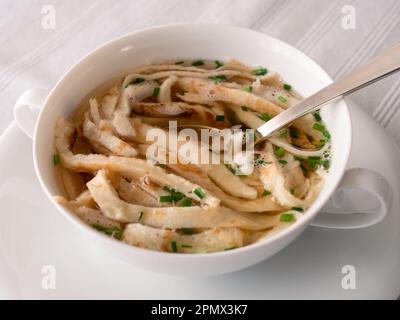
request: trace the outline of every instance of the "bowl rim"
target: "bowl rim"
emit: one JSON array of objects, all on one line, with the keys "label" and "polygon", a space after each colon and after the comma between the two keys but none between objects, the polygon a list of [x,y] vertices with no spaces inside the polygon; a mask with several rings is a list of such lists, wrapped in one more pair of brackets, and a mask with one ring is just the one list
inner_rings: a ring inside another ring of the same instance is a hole
[{"label": "bowl rim", "polygon": [[[225,28],[231,31],[238,31],[251,33],[259,37],[263,37],[284,47],[288,48],[308,64],[312,65],[328,83],[334,82],[327,72],[316,62],[300,50],[284,41],[259,31],[243,27],[236,26],[228,24],[204,23],[174,23],[149,27],[127,33],[108,41],[92,50],[69,68],[59,79],[50,91],[44,102],[36,123],[35,128],[33,142],[33,158],[35,171],[41,186],[47,196],[55,207],[69,220],[76,226],[89,232],[88,234],[100,240],[133,254],[150,255],[148,256],[177,259],[214,259],[216,258],[237,255],[271,245],[277,242],[296,230],[304,229],[299,234],[305,229],[320,211],[324,204],[329,200],[328,196],[316,206],[314,206],[320,195],[306,212],[302,219],[282,230],[257,242],[232,250],[222,251],[210,253],[177,253],[155,251],[133,246],[114,239],[97,231],[92,228],[71,212],[56,201],[47,186],[42,176],[40,167],[38,161],[38,141],[37,137],[39,125],[54,93],[58,90],[64,79],[68,77],[75,69],[88,60],[92,59],[101,54],[101,51],[116,43],[147,32],[154,32],[167,29],[180,28]],[[346,150],[342,150],[345,155],[345,163],[347,164],[350,156],[352,141],[352,122],[349,110],[345,100],[341,99],[338,101],[343,103],[343,116],[348,123],[349,133],[349,139]],[[333,193],[339,184],[346,170],[346,165],[343,170],[335,173],[334,181],[330,182],[331,188],[329,193]]]}]

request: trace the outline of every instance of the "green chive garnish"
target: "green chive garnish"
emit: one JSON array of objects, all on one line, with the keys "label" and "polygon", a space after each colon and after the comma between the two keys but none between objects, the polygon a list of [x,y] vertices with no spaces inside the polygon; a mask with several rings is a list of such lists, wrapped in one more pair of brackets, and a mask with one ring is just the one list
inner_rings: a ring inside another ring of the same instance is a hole
[{"label": "green chive garnish", "polygon": [[157,87],[153,89],[153,94],[151,95],[155,96],[158,96],[160,92],[160,87]]},{"label": "green chive garnish", "polygon": [[279,131],[279,135],[281,138],[285,138],[287,137],[287,133],[288,133],[287,129],[283,129]]},{"label": "green chive garnish", "polygon": [[59,154],[54,154],[53,157],[53,163],[56,167],[56,165],[60,164],[60,158]]},{"label": "green chive garnish", "polygon": [[317,122],[321,122],[322,119],[319,113],[318,112],[314,112],[316,113],[313,113],[314,118]]},{"label": "green chive garnish", "polygon": [[283,84],[283,88],[288,91],[291,91],[292,87],[291,85],[287,84]]},{"label": "green chive garnish", "polygon": [[146,80],[143,78],[136,78],[134,79],[125,86],[125,88],[126,88],[131,85],[135,85],[143,82]]},{"label": "green chive garnish", "polygon": [[242,111],[247,112],[248,112],[248,107],[244,106],[241,107]]},{"label": "green chive garnish", "polygon": [[171,244],[171,248],[172,252],[176,253],[177,251],[177,245],[175,241],[172,241]]},{"label": "green chive garnish", "polygon": [[254,70],[253,69],[253,74],[257,75],[258,76],[262,76],[267,74],[268,72],[269,71],[265,68],[262,67],[258,68]]},{"label": "green chive garnish", "polygon": [[175,65],[180,65],[184,63],[184,61],[182,60],[178,61],[177,62],[176,60]]},{"label": "green chive garnish", "polygon": [[191,235],[195,233],[194,232],[192,229],[188,228],[183,228],[181,229],[182,233],[183,233],[187,235]]},{"label": "green chive garnish", "polygon": [[288,102],[288,100],[282,96],[279,96],[278,99],[280,102],[284,104]]},{"label": "green chive garnish", "polygon": [[116,239],[119,240],[121,240],[122,235],[122,231],[119,227],[115,226],[108,228],[97,224],[93,224],[92,227],[98,231],[105,233],[107,235],[111,236]]},{"label": "green chive garnish", "polygon": [[179,206],[182,207],[188,207],[192,206],[192,200],[187,198],[184,198],[180,201]]},{"label": "green chive garnish", "polygon": [[214,75],[216,76],[211,76],[207,78],[211,80],[215,83],[216,84],[217,84],[225,80],[226,80],[226,76],[224,75]]},{"label": "green chive garnish", "polygon": [[264,190],[263,195],[263,196],[267,196],[271,195],[271,192],[267,190]]},{"label": "green chive garnish", "polygon": [[238,248],[236,247],[230,247],[223,250],[226,251],[232,250]]},{"label": "green chive garnish", "polygon": [[245,88],[244,86],[242,90],[247,92],[251,93],[253,89],[252,86],[245,86]]},{"label": "green chive garnish", "polygon": [[202,60],[196,60],[192,62],[192,66],[199,66],[204,65],[204,61]]},{"label": "green chive garnish", "polygon": [[313,128],[318,131],[322,132],[326,129],[325,128],[322,124],[318,123],[314,123]]},{"label": "green chive garnish", "polygon": [[257,159],[254,161],[254,165],[258,167],[264,166],[268,163],[264,160],[262,159]]},{"label": "green chive garnish", "polygon": [[138,220],[139,221],[141,221],[142,217],[143,219],[144,212],[140,212],[140,214]]},{"label": "green chive garnish", "polygon": [[267,122],[268,121],[272,118],[268,113],[262,113],[260,117],[263,121]]},{"label": "green chive garnish", "polygon": [[174,200],[172,196],[170,195],[166,195],[164,196],[160,196],[159,202],[161,203],[170,202],[172,203]]},{"label": "green chive garnish", "polygon": [[186,248],[192,248],[194,247],[190,245],[186,245],[185,244],[181,245],[181,247]]},{"label": "green chive garnish", "polygon": [[330,133],[325,129],[323,132],[323,135],[328,139],[332,138],[331,137]]},{"label": "green chive garnish", "polygon": [[225,116],[223,115],[216,115],[216,121],[219,122],[223,122],[225,120]]},{"label": "green chive garnish", "polygon": [[292,210],[300,212],[303,212],[305,210],[303,208],[299,207],[292,207]]},{"label": "green chive garnish", "polygon": [[274,153],[277,157],[281,157],[284,156],[285,152],[285,150],[281,147],[277,148],[276,148],[274,152]]},{"label": "green chive garnish", "polygon": [[280,221],[285,222],[290,222],[295,220],[295,216],[292,214],[281,214],[280,219]]},{"label": "green chive garnish", "polygon": [[320,164],[321,162],[321,164],[324,168],[326,170],[330,168],[330,161],[328,160],[321,160]]},{"label": "green chive garnish", "polygon": [[180,192],[174,192],[170,195],[172,195],[173,199],[175,202],[179,201],[184,198],[184,194]]},{"label": "green chive garnish", "polygon": [[197,188],[192,192],[198,196],[198,198],[203,199],[205,197],[205,193],[199,188]]},{"label": "green chive garnish", "polygon": [[215,60],[214,62],[217,68],[224,66],[223,65],[223,63],[218,60]]},{"label": "green chive garnish", "polygon": [[283,166],[285,166],[287,163],[287,161],[285,160],[278,160],[279,163]]}]

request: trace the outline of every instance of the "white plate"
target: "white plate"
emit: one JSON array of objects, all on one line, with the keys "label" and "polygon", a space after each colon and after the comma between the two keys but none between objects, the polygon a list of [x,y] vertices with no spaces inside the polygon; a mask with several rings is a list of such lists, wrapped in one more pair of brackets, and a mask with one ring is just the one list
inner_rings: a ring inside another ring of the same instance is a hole
[{"label": "white plate", "polygon": [[[396,298],[400,291],[400,208],[398,196],[393,200],[393,206],[384,221],[375,226],[358,230],[335,230],[310,227],[293,243],[275,256],[253,267],[227,275],[204,278],[191,278],[162,275],[135,268],[115,258],[89,241],[53,207],[42,191],[34,173],[32,161],[31,142],[13,123],[0,138],[0,298],[69,299],[107,299],[214,299],[339,298],[343,299],[356,298]],[[398,148],[373,121],[357,107],[352,106],[352,117],[354,121],[354,146],[348,168],[362,166],[374,169],[387,178],[391,184],[395,195],[400,194],[400,158]],[[356,290],[346,290],[342,288],[342,268],[346,265],[354,265],[356,273]],[[47,290],[42,287],[43,269],[47,265],[54,266],[56,273],[56,288]]]}]

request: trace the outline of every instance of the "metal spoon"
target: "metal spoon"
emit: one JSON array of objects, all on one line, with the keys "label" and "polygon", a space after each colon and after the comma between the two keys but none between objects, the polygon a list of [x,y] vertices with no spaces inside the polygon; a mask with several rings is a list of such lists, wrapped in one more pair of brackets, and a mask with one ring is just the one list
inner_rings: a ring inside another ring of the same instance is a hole
[{"label": "metal spoon", "polygon": [[400,70],[400,44],[399,44],[375,57],[363,66],[358,68],[347,75],[322,89],[299,103],[279,114],[261,126],[256,129],[261,136],[260,139],[255,142],[258,143],[264,140],[268,137],[275,131],[290,123],[300,117],[303,116],[336,99],[347,95],[384,78]]}]

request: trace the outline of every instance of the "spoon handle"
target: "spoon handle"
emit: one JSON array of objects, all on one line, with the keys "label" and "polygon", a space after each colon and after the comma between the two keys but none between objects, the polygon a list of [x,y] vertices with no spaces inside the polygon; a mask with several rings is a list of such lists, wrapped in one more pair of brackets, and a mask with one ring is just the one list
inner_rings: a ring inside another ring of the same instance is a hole
[{"label": "spoon handle", "polygon": [[394,47],[382,53],[363,66],[353,71],[339,80],[327,86],[299,103],[276,116],[258,128],[257,131],[265,138],[275,131],[304,115],[313,111],[337,98],[342,97],[380,80],[400,70],[400,43]]}]

